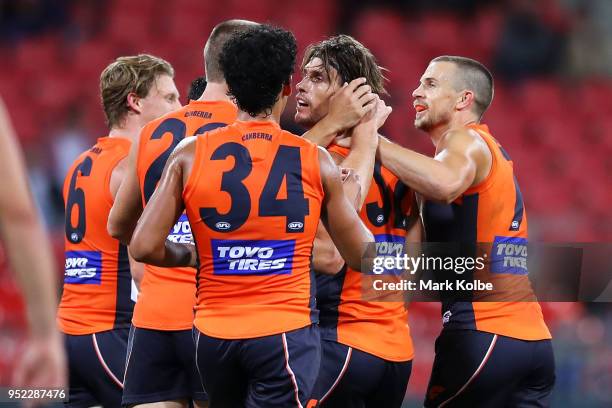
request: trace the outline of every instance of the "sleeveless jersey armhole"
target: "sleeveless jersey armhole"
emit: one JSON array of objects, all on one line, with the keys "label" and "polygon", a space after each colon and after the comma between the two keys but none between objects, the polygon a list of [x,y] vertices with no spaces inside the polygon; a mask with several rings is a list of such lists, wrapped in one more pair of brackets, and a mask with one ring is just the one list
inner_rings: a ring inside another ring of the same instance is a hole
[{"label": "sleeveless jersey armhole", "polygon": [[470,129],[476,132],[485,143],[491,155],[491,167],[488,174],[481,182],[474,186],[468,189],[463,193],[467,195],[477,193],[481,193],[489,189],[494,183],[498,165],[498,159],[494,147],[490,143],[494,143],[492,137],[491,138],[486,135],[475,129]]},{"label": "sleeveless jersey armhole", "polygon": [[201,172],[199,168],[202,153],[201,151],[204,147],[203,145],[206,141],[206,137],[200,136],[196,136],[195,143],[196,144],[195,149],[191,171],[183,188],[183,201],[185,202],[190,199],[201,176]]}]

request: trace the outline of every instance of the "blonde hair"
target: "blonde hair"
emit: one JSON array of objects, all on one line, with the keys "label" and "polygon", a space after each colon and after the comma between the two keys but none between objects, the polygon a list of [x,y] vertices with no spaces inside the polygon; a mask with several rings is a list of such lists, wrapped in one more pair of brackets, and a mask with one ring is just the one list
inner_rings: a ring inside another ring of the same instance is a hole
[{"label": "blonde hair", "polygon": [[168,62],[160,58],[146,54],[142,54],[134,56],[124,56],[118,58],[104,69],[100,77],[100,86],[101,100],[108,127],[118,126],[128,113],[129,109],[127,102],[127,97],[131,92],[144,99],[148,94],[156,78],[161,75],[167,75],[174,78],[174,70]]}]

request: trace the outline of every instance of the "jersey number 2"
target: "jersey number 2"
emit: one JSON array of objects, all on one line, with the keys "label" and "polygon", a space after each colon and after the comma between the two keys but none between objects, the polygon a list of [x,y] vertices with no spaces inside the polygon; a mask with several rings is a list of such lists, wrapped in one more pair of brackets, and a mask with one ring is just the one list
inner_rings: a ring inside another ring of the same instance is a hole
[{"label": "jersey number 2", "polygon": [[[187,127],[185,123],[179,119],[175,118],[168,118],[159,124],[152,134],[149,140],[161,139],[165,133],[170,133],[172,136],[172,142],[152,163],[146,172],[143,187],[145,204],[148,202],[155,190],[160,179],[165,165],[170,155],[179,142],[184,139],[186,135]],[[217,128],[226,126],[226,123],[214,122],[203,125],[192,134],[196,136]]]}]

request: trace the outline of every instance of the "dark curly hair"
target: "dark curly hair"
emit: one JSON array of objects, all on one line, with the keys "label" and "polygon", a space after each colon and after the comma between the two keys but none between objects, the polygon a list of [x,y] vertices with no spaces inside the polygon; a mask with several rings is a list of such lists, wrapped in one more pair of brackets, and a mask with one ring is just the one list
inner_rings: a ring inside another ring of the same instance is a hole
[{"label": "dark curly hair", "polygon": [[188,92],[187,99],[190,100],[196,100],[200,98],[206,88],[207,84],[205,77],[201,76],[196,78],[192,81]]},{"label": "dark curly hair", "polygon": [[283,29],[267,25],[259,25],[242,32],[238,33],[228,40],[222,49],[219,62],[229,89],[228,94],[234,99],[239,109],[254,117],[264,112],[269,115],[284,85],[289,84],[294,68],[297,51],[296,39],[292,33]]}]

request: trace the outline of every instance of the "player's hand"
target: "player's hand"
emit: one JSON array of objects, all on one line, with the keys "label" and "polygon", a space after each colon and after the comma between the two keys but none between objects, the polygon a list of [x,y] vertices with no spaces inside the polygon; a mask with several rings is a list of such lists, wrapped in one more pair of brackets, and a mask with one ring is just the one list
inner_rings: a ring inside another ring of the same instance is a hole
[{"label": "player's hand", "polygon": [[377,94],[376,97],[372,103],[374,104],[374,108],[369,111],[360,121],[356,126],[361,126],[370,125],[374,126],[376,130],[383,126],[392,111],[392,107],[386,105],[385,101],[381,99]]},{"label": "player's hand", "polygon": [[340,131],[348,129],[354,126],[370,111],[375,107],[374,102],[377,96],[371,92],[371,87],[366,84],[366,80],[364,77],[355,79],[349,83],[344,83],[342,87],[331,96],[329,103],[328,117],[331,122],[332,120]]},{"label": "player's hand", "polygon": [[13,386],[24,388],[66,388],[67,382],[67,366],[62,336],[59,332],[55,331],[49,337],[43,338],[32,338],[28,340],[25,350],[22,354],[15,371],[12,380]]},{"label": "player's hand", "polygon": [[371,111],[372,119],[375,124],[377,130],[381,128],[384,124],[389,116],[392,112],[392,107],[386,105],[385,101],[379,98],[377,102],[376,108]]},{"label": "player's hand", "polygon": [[383,100],[376,96],[376,100],[372,102],[375,106],[371,111],[367,113],[355,127],[348,132],[348,136],[352,136],[351,143],[359,143],[360,146],[368,146],[373,149],[376,149],[378,145],[378,130],[385,122],[392,110],[392,108],[387,106]]}]

